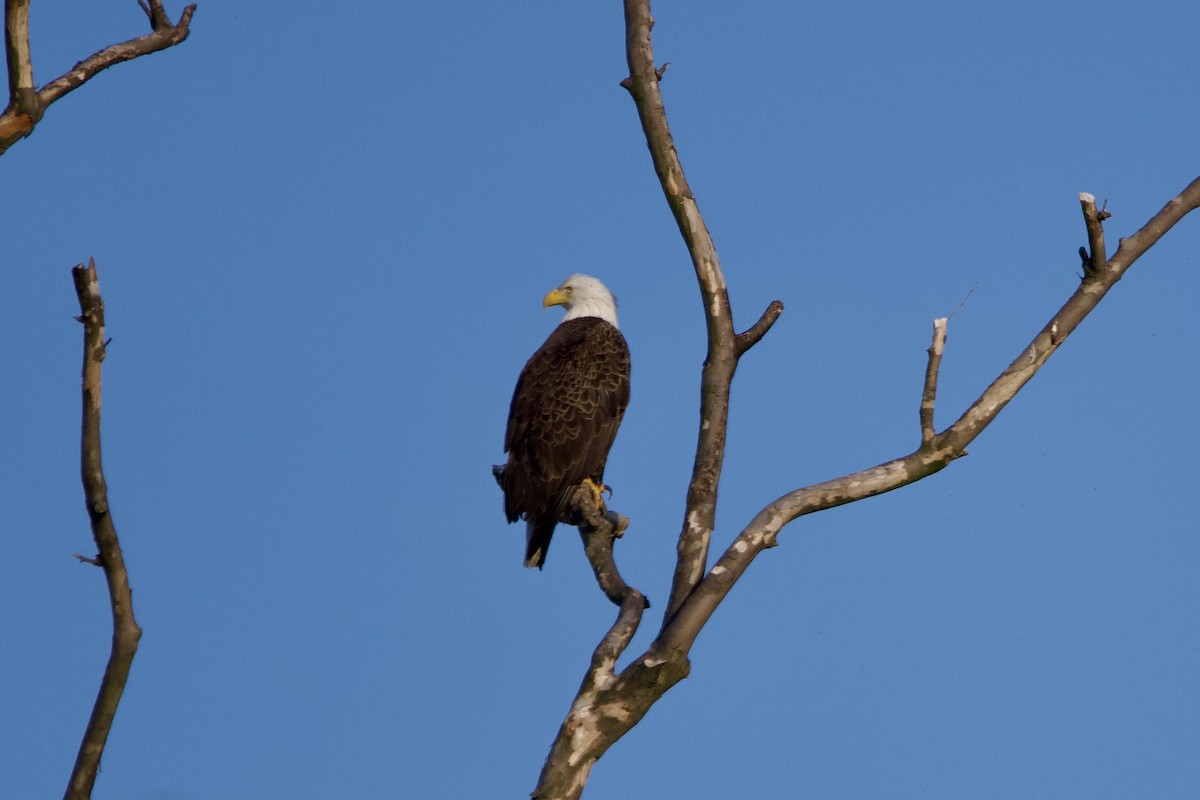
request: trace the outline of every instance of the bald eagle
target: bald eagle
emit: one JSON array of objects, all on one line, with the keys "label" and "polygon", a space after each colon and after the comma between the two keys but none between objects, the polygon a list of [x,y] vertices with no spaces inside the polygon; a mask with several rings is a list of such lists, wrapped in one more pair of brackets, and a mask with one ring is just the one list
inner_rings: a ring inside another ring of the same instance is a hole
[{"label": "bald eagle", "polygon": [[630,357],[626,342],[617,327],[616,299],[599,280],[576,273],[544,297],[543,307],[562,305],[567,314],[537,352],[529,360],[520,374],[512,399],[505,438],[507,464],[494,470],[505,496],[505,513],[510,524],[524,517],[527,525],[525,566],[542,568],[555,526],[569,509],[572,495],[579,485],[591,481],[594,492],[600,492],[606,460],[630,397]]}]

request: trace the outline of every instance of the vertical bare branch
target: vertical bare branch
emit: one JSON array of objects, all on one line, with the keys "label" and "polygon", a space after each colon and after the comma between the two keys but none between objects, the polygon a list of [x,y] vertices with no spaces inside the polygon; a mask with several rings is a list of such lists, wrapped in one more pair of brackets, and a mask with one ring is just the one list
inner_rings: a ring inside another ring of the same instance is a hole
[{"label": "vertical bare branch", "polygon": [[171,23],[161,0],[149,0],[148,4],[146,0],[137,0],[138,4],[146,15],[153,31],[169,27]]},{"label": "vertical bare branch", "polygon": [[729,392],[738,357],[763,336],[782,310],[782,304],[770,306],[761,320],[740,338],[735,334],[727,289],[716,250],[685,176],[668,124],[659,85],[666,66],[656,69],[651,38],[652,19],[649,0],[624,0],[626,27],[626,50],[630,76],[621,82],[633,96],[655,168],[668,203],[689,252],[701,292],[708,333],[708,348],[701,379],[700,425],[692,475],[689,486],[683,527],[677,546],[677,561],[664,622],[668,621],[702,577],[707,561],[709,544],[714,525],[717,494],[723,462],[728,413]]},{"label": "vertical bare branch", "polygon": [[141,634],[134,615],[129,581],[107,497],[107,489],[102,467],[100,425],[102,381],[102,363],[106,354],[104,307],[94,263],[90,258],[88,266],[79,265],[71,269],[81,311],[80,321],[84,327],[84,351],[82,377],[81,473],[86,505],[98,554],[92,562],[102,566],[108,586],[113,622],[111,651],[92,714],[85,732],[64,798],[68,800],[85,800],[90,797],[106,741],[124,689]]},{"label": "vertical bare branch", "polygon": [[727,291],[716,250],[687,181],[669,129],[659,85],[661,73],[656,71],[651,36],[652,20],[649,0],[625,0],[626,48],[630,76],[622,83],[632,94],[660,183],[688,250],[699,283],[708,330],[708,350],[701,377],[700,429],[682,530],[677,547],[677,562],[664,620],[669,619],[701,577],[706,566],[709,543],[714,525],[717,492],[724,456],[729,390],[736,364],[735,336]]},{"label": "vertical bare branch", "polygon": [[151,24],[151,33],[106,47],[78,63],[63,75],[49,82],[38,91],[34,87],[28,31],[28,0],[5,0],[5,42],[9,76],[9,104],[0,115],[0,155],[21,138],[30,134],[49,106],[108,67],[179,44],[188,37],[190,22],[196,8],[195,3],[186,7],[177,23],[171,22],[160,0],[150,0],[149,5],[139,0]]},{"label": "vertical bare branch", "polygon": [[1102,221],[1112,215],[1106,210],[1097,209],[1094,195],[1081,191],[1079,198],[1085,220],[1089,242],[1089,255],[1085,262],[1085,272],[1093,272],[1103,270],[1107,263],[1107,257]]},{"label": "vertical bare branch", "polygon": [[41,115],[35,88],[29,41],[29,0],[5,0],[5,43],[9,90],[9,105],[5,112],[34,118],[34,124]]},{"label": "vertical bare branch", "polygon": [[920,409],[922,448],[931,448],[935,434],[934,419],[938,376],[946,339],[948,318],[943,317],[934,320],[934,331],[932,343],[928,351],[928,360]]},{"label": "vertical bare branch", "polygon": [[735,333],[726,284],[716,249],[688,183],[669,128],[659,84],[668,65],[656,69],[651,38],[653,23],[649,0],[624,0],[626,27],[626,52],[630,75],[621,82],[633,96],[659,181],[691,258],[700,289],[707,330],[708,350],[701,377],[700,424],[691,480],[688,489],[684,521],[677,547],[677,560],[663,625],[667,624],[699,582],[706,567],[725,448],[730,388],[739,357],[760,340],[783,311],[783,304],[774,300],[754,325],[742,334]]}]

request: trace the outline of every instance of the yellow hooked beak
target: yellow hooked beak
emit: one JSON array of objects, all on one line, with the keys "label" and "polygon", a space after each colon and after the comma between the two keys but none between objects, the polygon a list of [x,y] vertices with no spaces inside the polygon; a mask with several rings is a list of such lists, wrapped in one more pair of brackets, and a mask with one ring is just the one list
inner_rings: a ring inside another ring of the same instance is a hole
[{"label": "yellow hooked beak", "polygon": [[557,305],[564,305],[570,301],[570,295],[569,290],[565,290],[561,287],[553,290],[546,295],[543,300],[543,307],[546,308]]}]

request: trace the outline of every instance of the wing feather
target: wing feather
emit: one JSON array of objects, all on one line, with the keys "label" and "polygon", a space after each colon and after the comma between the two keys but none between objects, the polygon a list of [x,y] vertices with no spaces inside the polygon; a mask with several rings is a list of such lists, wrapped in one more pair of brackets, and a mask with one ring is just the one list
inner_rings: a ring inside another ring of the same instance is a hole
[{"label": "wing feather", "polygon": [[507,517],[513,522],[519,518],[558,517],[564,511],[574,488],[586,478],[601,483],[608,454],[630,398],[630,359],[627,345],[618,328],[598,318],[588,317],[562,322],[528,362],[519,377],[511,405],[504,446],[510,457],[504,475]]}]

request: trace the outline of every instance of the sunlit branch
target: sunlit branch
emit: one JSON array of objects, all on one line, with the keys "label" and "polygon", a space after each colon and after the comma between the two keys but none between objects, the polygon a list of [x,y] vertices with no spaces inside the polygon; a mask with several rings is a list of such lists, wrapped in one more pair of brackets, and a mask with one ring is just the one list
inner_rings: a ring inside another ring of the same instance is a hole
[{"label": "sunlit branch", "polygon": [[5,43],[9,77],[9,103],[0,116],[0,154],[33,131],[49,106],[102,71],[116,64],[168,48],[180,43],[188,37],[190,22],[196,8],[195,4],[187,6],[176,23],[171,22],[160,0],[138,0],[151,24],[151,33],[108,46],[77,63],[67,72],[44,85],[39,91],[34,89],[32,59],[29,43],[28,0],[5,0]]}]

